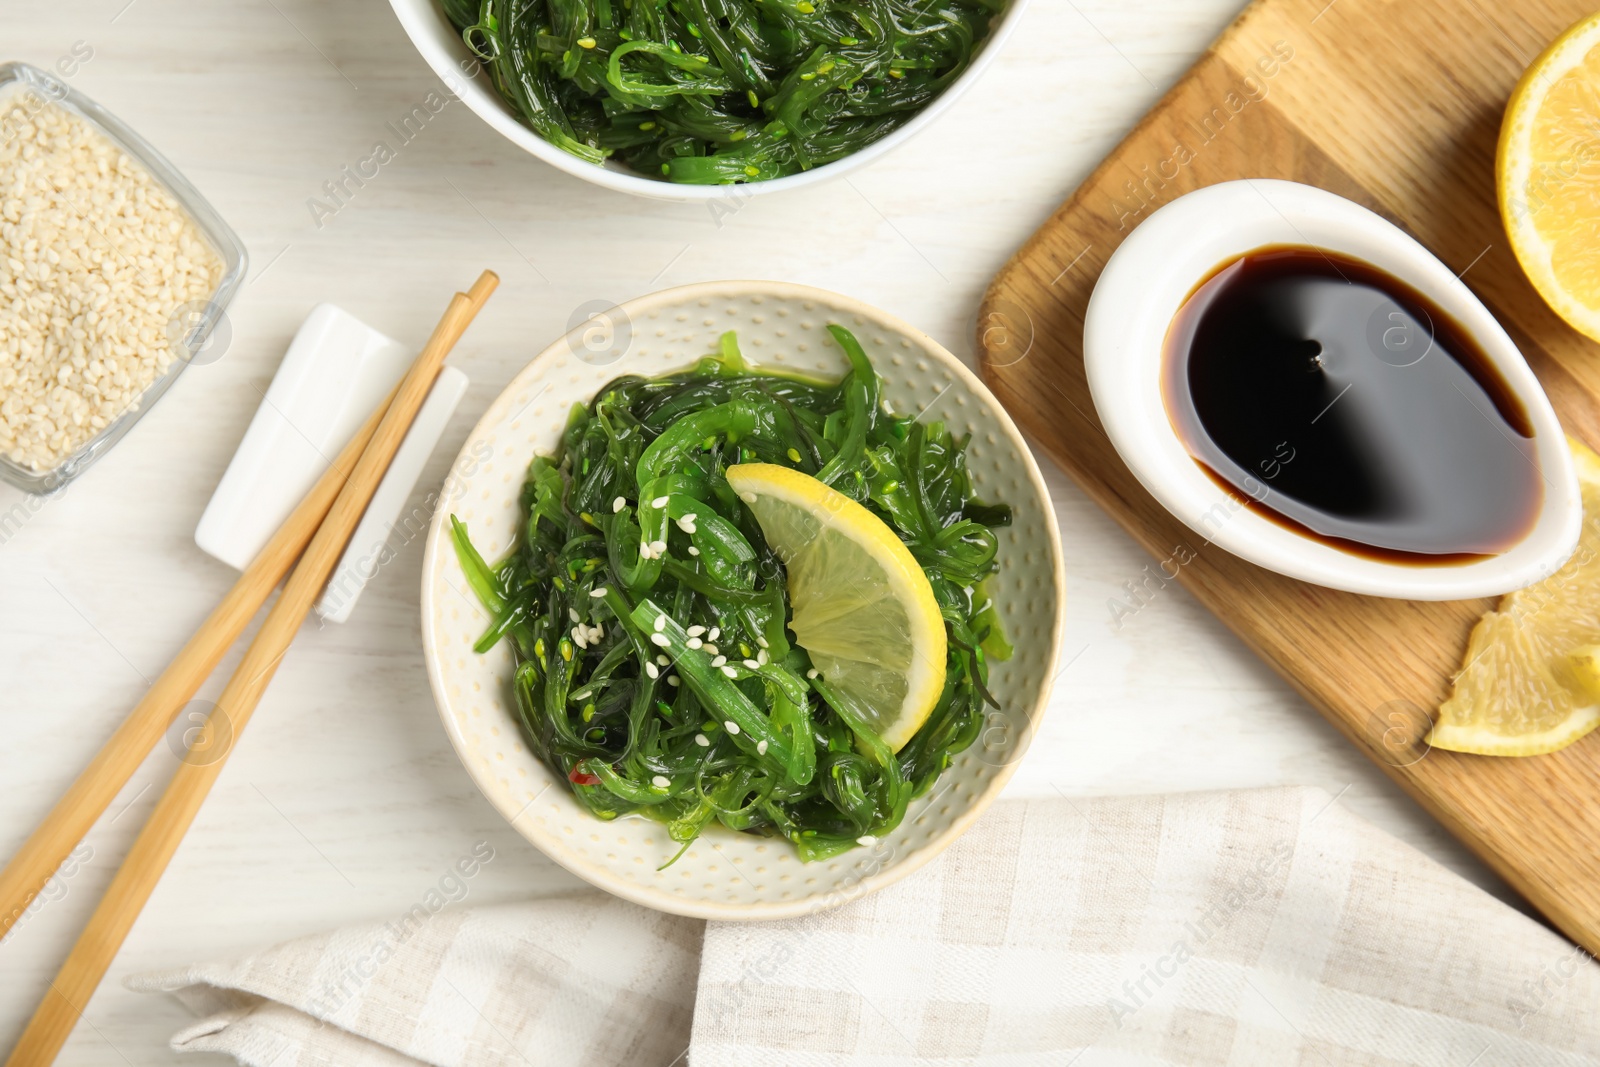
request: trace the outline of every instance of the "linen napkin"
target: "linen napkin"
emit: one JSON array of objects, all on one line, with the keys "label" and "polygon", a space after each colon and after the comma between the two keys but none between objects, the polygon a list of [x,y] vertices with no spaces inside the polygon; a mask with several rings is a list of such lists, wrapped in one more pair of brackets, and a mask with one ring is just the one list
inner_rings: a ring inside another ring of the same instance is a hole
[{"label": "linen napkin", "polygon": [[243,960],[134,977],[133,989],[172,991],[207,1018],[174,1036],[174,1049],[228,1053],[249,1067],[367,1067],[634,1064],[656,1067],[994,1065],[1363,1065],[1600,1067],[1600,967],[1579,948],[1340,807],[1321,789],[1270,789],[1157,797],[1002,802],[928,868],[876,894],[809,918],[769,923],[703,923],[652,912],[598,893],[489,908],[450,910],[293,941]]}]

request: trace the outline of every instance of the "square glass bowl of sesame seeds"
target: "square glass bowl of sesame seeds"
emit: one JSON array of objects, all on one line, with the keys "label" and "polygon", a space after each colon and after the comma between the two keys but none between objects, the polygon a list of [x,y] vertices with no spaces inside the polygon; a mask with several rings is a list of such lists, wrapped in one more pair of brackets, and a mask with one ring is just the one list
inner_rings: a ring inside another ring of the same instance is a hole
[{"label": "square glass bowl of sesame seeds", "polygon": [[28,492],[54,492],[88,468],[130,430],[191,362],[205,362],[214,330],[243,278],[248,257],[239,238],[189,182],[153,147],[105,109],[43,70],[15,62],[0,65],[0,478]]}]

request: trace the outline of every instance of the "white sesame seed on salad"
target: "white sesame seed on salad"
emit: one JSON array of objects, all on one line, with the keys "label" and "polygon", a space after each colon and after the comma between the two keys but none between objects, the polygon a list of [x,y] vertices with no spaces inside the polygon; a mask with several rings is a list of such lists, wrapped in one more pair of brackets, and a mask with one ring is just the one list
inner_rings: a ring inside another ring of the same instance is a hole
[{"label": "white sesame seed on salad", "polygon": [[699,638],[689,638],[686,643],[687,647],[691,649],[700,649],[703,644],[702,640]]},{"label": "white sesame seed on salad", "polygon": [[821,676],[819,670],[815,668],[807,669],[806,676],[809,679],[816,679]]},{"label": "white sesame seed on salad", "polygon": [[737,672],[735,668],[727,665],[724,665],[720,668],[727,678],[737,678]]},{"label": "white sesame seed on salad", "polygon": [[764,740],[759,741],[756,747],[758,755],[765,755],[768,748],[768,741]]},{"label": "white sesame seed on salad", "polygon": [[723,724],[726,731],[731,735],[737,735],[741,732],[738,724],[731,720],[726,720]]},{"label": "white sesame seed on salad", "polygon": [[672,785],[670,779],[662,775],[655,775],[652,779],[652,783],[655,787],[663,789],[669,788]]},{"label": "white sesame seed on salad", "polygon": [[667,550],[667,543],[663,540],[656,540],[651,543],[651,548],[654,556],[658,557]]},{"label": "white sesame seed on salad", "polygon": [[697,518],[697,513],[690,512],[685,514],[680,521],[694,523]]},{"label": "white sesame seed on salad", "polygon": [[604,598],[608,592],[608,588],[605,586],[600,586],[591,590],[589,595],[595,599]]},{"label": "white sesame seed on salad", "polygon": [[661,666],[669,666],[671,662],[670,658],[665,655],[658,654],[655,661]]},{"label": "white sesame seed on salad", "polygon": [[571,621],[575,623],[581,621],[581,617],[575,608],[569,607],[569,617]]},{"label": "white sesame seed on salad", "polygon": [[686,632],[689,637],[699,637],[706,632],[706,628],[699,625],[694,625],[687,628]]},{"label": "white sesame seed on salad", "polygon": [[605,633],[603,626],[598,623],[588,629],[589,639],[591,643],[596,643],[604,639]]},{"label": "white sesame seed on salad", "polygon": [[710,739],[703,733],[697,733],[694,739],[696,744],[701,747],[710,747]]},{"label": "white sesame seed on salad", "polygon": [[757,635],[756,640],[757,646],[763,649],[766,649],[770,647],[768,641],[762,636]]},{"label": "white sesame seed on salad", "polygon": [[869,846],[873,845],[877,842],[877,838],[871,835],[863,835],[857,839],[857,844],[863,846]]},{"label": "white sesame seed on salad", "polygon": [[700,552],[698,548],[692,545],[688,547],[688,553],[692,556],[699,556]]},{"label": "white sesame seed on salad", "polygon": [[641,539],[639,551],[639,554],[642,559],[647,559],[652,558],[652,550],[649,542]]},{"label": "white sesame seed on salad", "polygon": [[670,643],[670,639],[663,633],[658,632],[651,634],[651,642],[660,647],[667,647]]},{"label": "white sesame seed on salad", "polygon": [[719,626],[713,626],[707,636],[711,641],[715,641],[719,639],[721,632]]},{"label": "white sesame seed on salad", "polygon": [[658,633],[664,631],[666,623],[666,615],[658,615],[653,622],[653,629]]},{"label": "white sesame seed on salad", "polygon": [[723,667],[727,662],[726,657],[719,654],[713,659],[712,664],[715,667]]},{"label": "white sesame seed on salad", "polygon": [[651,503],[653,508],[663,508],[667,506],[669,502],[669,497],[665,496],[661,496],[653,499]]},{"label": "white sesame seed on salad", "polygon": [[760,665],[767,665],[770,661],[770,657],[768,651],[764,648],[757,653],[756,662]]},{"label": "white sesame seed on salad", "polygon": [[742,664],[748,669],[753,671],[758,669],[763,665],[753,659],[745,659]]},{"label": "white sesame seed on salad", "polygon": [[676,674],[668,676],[666,680],[669,686],[676,688],[681,685],[681,679]]},{"label": "white sesame seed on salad", "polygon": [[703,650],[709,655],[715,656],[719,654],[719,649],[717,645],[707,642],[703,646]]},{"label": "white sesame seed on salad", "polygon": [[646,673],[650,679],[654,680],[659,677],[659,668],[653,662],[647,661],[644,664]]},{"label": "white sesame seed on salad", "polygon": [[588,643],[585,628],[580,625],[572,627],[571,636],[575,644],[581,649],[587,648]]},{"label": "white sesame seed on salad", "polygon": [[626,498],[619,496],[614,499],[612,506],[613,513],[620,513],[626,506]]}]

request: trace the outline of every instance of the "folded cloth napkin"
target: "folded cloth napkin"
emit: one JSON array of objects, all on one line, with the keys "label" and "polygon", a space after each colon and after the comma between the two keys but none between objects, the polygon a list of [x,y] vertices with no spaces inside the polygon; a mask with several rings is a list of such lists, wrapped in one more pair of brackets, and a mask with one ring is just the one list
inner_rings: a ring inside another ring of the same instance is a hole
[{"label": "folded cloth napkin", "polygon": [[1345,810],[1319,789],[1274,789],[1161,797],[1001,802],[937,861],[895,886],[831,911],[783,923],[706,923],[663,915],[599,894],[427,914],[290,942],[243,960],[133,977],[134,989],[173,992],[207,1018],[174,1036],[174,1049],[227,1052],[249,1067],[449,1067],[637,1064],[698,1067],[997,1064],[1368,1067],[1408,1064],[1472,1067],[1600,1065],[1600,966],[1579,948]]}]

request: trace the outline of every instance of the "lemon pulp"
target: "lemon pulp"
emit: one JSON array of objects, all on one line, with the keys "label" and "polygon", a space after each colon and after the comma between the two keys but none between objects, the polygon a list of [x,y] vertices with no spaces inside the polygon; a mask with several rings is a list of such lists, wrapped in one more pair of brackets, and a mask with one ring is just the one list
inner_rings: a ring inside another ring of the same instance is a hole
[{"label": "lemon pulp", "polygon": [[942,616],[925,573],[889,526],[863,506],[803,472],[772,464],[752,463],[728,467],[726,479],[753,512],[769,544],[785,564],[791,612],[790,628],[825,680],[896,752],[911,739],[937,704],[944,689],[947,640]]},{"label": "lemon pulp", "polygon": [[1600,539],[1600,458],[1582,444],[1569,440],[1579,478],[1585,518],[1577,548],[1564,566],[1549,578],[1505,596],[1496,609],[1485,614],[1472,631],[1463,666],[1427,740],[1433,747],[1485,755],[1524,756],[1557,751],[1600,726],[1600,694],[1593,684],[1600,679],[1595,646],[1600,644]]}]

